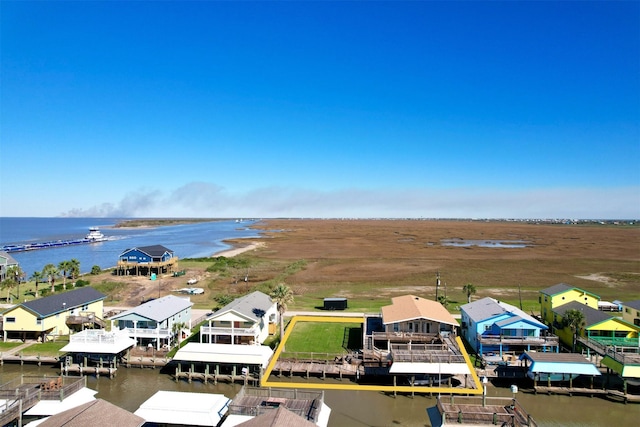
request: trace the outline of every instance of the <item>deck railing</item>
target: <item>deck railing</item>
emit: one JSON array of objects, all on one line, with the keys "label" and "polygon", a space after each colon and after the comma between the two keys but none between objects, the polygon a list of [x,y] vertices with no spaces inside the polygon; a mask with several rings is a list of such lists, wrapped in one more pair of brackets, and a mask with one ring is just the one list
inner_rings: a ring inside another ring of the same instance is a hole
[{"label": "deck railing", "polygon": [[172,330],[164,328],[126,328],[124,329],[130,337],[134,336],[138,338],[152,338],[157,337],[164,338],[168,337],[172,335]]},{"label": "deck railing", "polygon": [[494,335],[486,335],[478,334],[478,339],[483,345],[490,344],[513,345],[526,345],[549,346],[559,346],[559,339],[556,335],[534,337],[532,336],[516,336]]},{"label": "deck railing", "polygon": [[[515,399],[495,397],[487,397],[483,400],[486,404],[481,403],[481,398],[472,398],[468,397],[462,398],[450,396],[451,404],[444,403],[446,398],[440,397],[437,398],[436,406],[442,417],[442,425],[450,425],[461,424],[470,425],[474,424],[483,425],[505,425],[517,427],[537,427],[537,423],[533,419]],[[496,407],[502,407],[500,412],[495,411]],[[457,407],[457,411],[452,409]]]},{"label": "deck railing", "polygon": [[249,328],[240,328],[220,327],[216,327],[202,326],[200,329],[201,334],[208,335],[230,335],[232,334],[236,336],[256,336],[260,333],[259,326],[255,325]]}]

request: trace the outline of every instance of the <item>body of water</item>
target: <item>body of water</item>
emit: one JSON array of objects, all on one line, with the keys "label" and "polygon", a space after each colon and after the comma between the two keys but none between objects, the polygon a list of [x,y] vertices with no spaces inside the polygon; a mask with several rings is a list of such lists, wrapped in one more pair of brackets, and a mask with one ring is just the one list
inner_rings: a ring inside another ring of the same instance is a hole
[{"label": "body of water", "polygon": [[109,240],[102,242],[11,253],[29,278],[34,271],[41,271],[44,266],[50,263],[56,265],[60,262],[74,258],[79,260],[82,273],[88,273],[95,264],[103,269],[113,267],[117,264],[118,256],[127,249],[134,247],[157,245],[162,245],[173,251],[180,258],[206,257],[229,248],[223,241],[229,239],[255,237],[259,235],[257,231],[249,228],[256,221],[248,221],[237,222],[233,220],[216,221],[146,228],[114,228],[122,220],[115,218],[19,218],[1,217],[0,222],[0,245],[31,243],[82,238],[87,234],[90,227],[98,227]]},{"label": "body of water", "polygon": [[[436,396],[418,395],[413,397],[406,395],[394,396],[377,392],[325,390],[325,402],[332,409],[328,427],[361,427],[382,426],[431,427],[426,410],[436,404]],[[540,427],[599,427],[604,426],[637,427],[640,414],[640,405],[618,403],[599,398],[576,396],[536,395],[520,392],[516,396],[526,411],[531,414]],[[171,376],[158,370],[120,367],[115,378],[111,379],[105,377],[97,378],[89,375],[86,386],[98,392],[96,396],[132,412],[138,409],[140,405],[159,390],[190,392],[217,393],[232,398],[239,392],[241,385],[221,383],[216,384],[198,382],[174,381]],[[59,375],[59,367],[11,364],[0,365],[0,384],[22,375]],[[512,397],[510,389],[489,386],[487,397]],[[337,383],[340,381],[327,379],[327,382]]]}]

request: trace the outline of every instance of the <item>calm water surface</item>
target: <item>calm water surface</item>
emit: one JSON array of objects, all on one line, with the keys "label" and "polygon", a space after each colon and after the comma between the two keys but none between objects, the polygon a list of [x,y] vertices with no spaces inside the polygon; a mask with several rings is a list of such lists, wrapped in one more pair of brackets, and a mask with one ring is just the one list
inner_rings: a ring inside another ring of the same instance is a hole
[{"label": "calm water surface", "polygon": [[[325,401],[332,410],[328,427],[400,426],[415,427],[430,427],[426,409],[435,405],[435,397],[421,396],[399,396],[395,398],[384,394],[372,392],[336,391],[327,390],[325,394]],[[535,395],[519,392],[517,397],[523,406],[542,427],[593,427],[608,426],[635,427],[639,425],[640,415],[640,404],[622,404],[597,398],[581,397]],[[190,383],[185,381],[175,382],[170,376],[151,369],[119,368],[115,379],[88,377],[88,387],[99,392],[96,396],[133,412],[147,399],[159,390],[220,393],[232,399],[240,389],[241,385]],[[29,375],[58,375],[58,370],[54,367],[40,367],[29,365],[6,364],[0,368],[0,382],[5,382],[22,374]],[[489,387],[488,396],[512,397],[509,389]]]},{"label": "calm water surface", "polygon": [[162,245],[172,250],[178,258],[197,257],[208,257],[215,253],[230,248],[223,241],[228,239],[258,237],[258,231],[248,228],[256,221],[247,221],[237,222],[233,220],[217,221],[148,228],[113,228],[121,220],[112,218],[17,218],[0,217],[0,245],[41,242],[82,238],[87,234],[89,227],[97,226],[111,240],[97,243],[11,253],[29,278],[35,271],[41,271],[44,266],[50,263],[57,265],[62,261],[74,258],[79,260],[82,273],[88,273],[95,264],[103,269],[115,266],[119,255],[127,249],[140,246]]}]

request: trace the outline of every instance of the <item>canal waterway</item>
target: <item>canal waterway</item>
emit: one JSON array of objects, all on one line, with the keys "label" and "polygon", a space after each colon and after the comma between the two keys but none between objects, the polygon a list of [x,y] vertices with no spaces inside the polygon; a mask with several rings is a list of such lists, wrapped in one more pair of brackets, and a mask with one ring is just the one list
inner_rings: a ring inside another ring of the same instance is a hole
[{"label": "canal waterway", "polygon": [[[375,392],[326,390],[325,401],[332,411],[328,427],[403,426],[412,427],[430,427],[426,409],[435,405],[435,396],[393,396]],[[640,418],[640,404],[623,404],[595,397],[536,395],[520,392],[515,397],[542,427],[598,427],[605,426],[636,427]],[[242,385],[221,383],[216,385],[199,382],[174,381],[170,375],[162,373],[158,370],[120,367],[115,379],[88,377],[88,387],[98,392],[96,396],[132,412],[158,390],[219,393],[232,399],[240,389]],[[10,364],[0,365],[0,382],[4,383],[20,375],[58,375],[59,367]],[[488,387],[488,397],[512,397],[510,388]],[[324,380],[328,382],[338,382],[338,380]]]}]

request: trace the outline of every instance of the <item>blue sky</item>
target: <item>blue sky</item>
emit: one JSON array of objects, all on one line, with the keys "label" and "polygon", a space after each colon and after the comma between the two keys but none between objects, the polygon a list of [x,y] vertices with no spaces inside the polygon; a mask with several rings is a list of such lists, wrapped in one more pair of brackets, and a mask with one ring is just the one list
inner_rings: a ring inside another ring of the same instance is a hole
[{"label": "blue sky", "polygon": [[157,2],[15,2],[1,1],[0,184],[0,216],[379,217],[640,218],[640,2],[409,1]]}]

